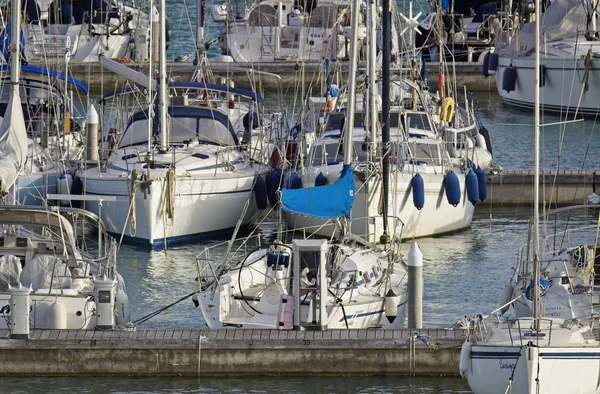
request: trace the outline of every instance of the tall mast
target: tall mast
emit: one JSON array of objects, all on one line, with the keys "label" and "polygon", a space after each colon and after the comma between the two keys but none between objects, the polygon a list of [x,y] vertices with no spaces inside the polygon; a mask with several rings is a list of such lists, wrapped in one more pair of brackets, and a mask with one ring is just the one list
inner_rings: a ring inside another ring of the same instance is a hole
[{"label": "tall mast", "polygon": [[160,144],[159,150],[162,152],[166,151],[168,142],[167,139],[167,82],[166,41],[166,0],[160,0],[160,13],[159,54],[159,110]]},{"label": "tall mast", "polygon": [[380,242],[384,244],[388,242],[388,205],[389,183],[390,164],[388,159],[390,135],[390,126],[389,122],[390,102],[389,98],[390,92],[390,74],[391,52],[391,23],[390,0],[383,0],[382,5],[383,10],[382,39],[383,48],[382,49],[382,114],[381,118],[382,126],[382,158],[383,210],[383,233],[381,236]]},{"label": "tall mast", "polygon": [[204,47],[205,43],[204,31],[205,21],[205,16],[206,0],[197,0],[197,13],[198,11],[197,19],[196,34],[197,32],[196,42],[196,46],[197,64],[200,65],[202,60],[201,57],[203,57],[205,49]]},{"label": "tall mast", "polygon": [[[370,55],[368,56],[369,76],[369,96],[368,100],[369,108],[369,113],[370,141],[371,145],[370,154],[375,155],[376,150],[375,150],[377,139],[377,123],[376,96],[378,93],[377,91],[376,76],[376,7],[375,0],[370,0],[369,7],[369,15],[368,19],[369,25],[369,49]],[[374,160],[375,156],[370,158]]]},{"label": "tall mast", "polygon": [[539,180],[540,170],[539,166],[540,158],[540,70],[541,63],[540,54],[540,25],[541,21],[540,0],[535,0],[535,15],[536,19],[535,26],[536,31],[535,38],[535,83],[534,116],[534,182],[533,221],[534,231],[533,238],[534,246],[533,250],[534,294],[534,308],[533,312],[534,322],[534,328],[539,330],[539,318],[541,317],[540,304],[540,256],[539,233]]},{"label": "tall mast", "polygon": [[353,0],[351,4],[351,22],[352,30],[350,48],[350,62],[348,86],[348,101],[345,125],[345,130],[343,130],[344,142],[344,156],[343,165],[350,165],[352,161],[353,135],[355,110],[356,104],[356,80],[358,53],[357,48],[358,33],[359,9],[359,0]]},{"label": "tall mast", "polygon": [[11,10],[11,32],[12,42],[10,62],[11,66],[11,82],[14,88],[18,94],[19,89],[18,88],[20,76],[20,27],[21,23],[20,14],[20,1],[12,1],[12,7],[16,8]]}]

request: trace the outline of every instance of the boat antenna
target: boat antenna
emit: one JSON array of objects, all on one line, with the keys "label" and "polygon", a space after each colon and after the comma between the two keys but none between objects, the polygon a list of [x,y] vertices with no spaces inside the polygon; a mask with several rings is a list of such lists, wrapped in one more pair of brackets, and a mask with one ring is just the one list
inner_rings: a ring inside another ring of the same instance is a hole
[{"label": "boat antenna", "polygon": [[390,147],[390,126],[389,122],[390,102],[389,98],[390,86],[391,41],[391,23],[390,0],[382,0],[383,16],[382,14],[383,22],[382,26],[383,30],[382,67],[382,120],[382,167],[383,205],[382,209],[383,223],[383,233],[380,238],[381,244],[387,244],[389,240],[388,231],[388,207],[389,185],[390,165],[388,156]]}]

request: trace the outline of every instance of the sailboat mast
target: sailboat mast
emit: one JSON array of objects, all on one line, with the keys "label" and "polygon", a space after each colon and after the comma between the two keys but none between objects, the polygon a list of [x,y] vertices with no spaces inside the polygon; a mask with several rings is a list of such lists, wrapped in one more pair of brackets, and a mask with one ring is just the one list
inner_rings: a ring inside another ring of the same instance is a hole
[{"label": "sailboat mast", "polygon": [[11,82],[14,86],[12,88],[18,92],[18,88],[20,76],[20,24],[21,26],[20,12],[21,2],[17,0],[11,2],[13,9],[11,9],[11,33],[12,41],[10,62],[11,66]]},{"label": "sailboat mast", "polygon": [[197,8],[198,12],[197,19],[197,25],[196,29],[197,35],[196,41],[197,49],[198,63],[200,63],[200,56],[203,54],[204,50],[203,46],[205,41],[204,36],[205,12],[206,0],[197,0]]},{"label": "sailboat mast", "polygon": [[159,150],[163,152],[167,150],[167,88],[168,80],[167,82],[166,48],[166,0],[160,0],[160,13],[159,22],[160,26],[159,39],[159,108],[160,145]]},{"label": "sailboat mast", "polygon": [[390,74],[391,52],[391,23],[390,0],[382,0],[382,6],[383,10],[382,37],[383,48],[382,49],[382,118],[382,160],[383,212],[383,233],[380,238],[381,243],[387,243],[388,237],[388,205],[389,183],[390,165],[388,156],[390,144],[390,126],[389,122],[390,102],[389,98],[390,92]]},{"label": "sailboat mast", "polygon": [[344,156],[343,165],[350,165],[352,161],[353,133],[356,102],[356,80],[358,53],[357,48],[358,33],[359,9],[359,0],[353,0],[351,4],[351,18],[352,34],[351,34],[349,78],[348,83],[348,99],[346,119],[343,133],[344,137]]},{"label": "sailboat mast", "polygon": [[541,23],[540,0],[535,0],[535,15],[536,19],[535,26],[536,31],[535,38],[535,85],[534,108],[534,176],[533,226],[534,228],[533,243],[533,248],[534,298],[533,312],[534,316],[534,328],[539,328],[539,318],[541,317],[540,304],[540,260],[539,229],[539,182],[540,170],[539,166],[540,158],[540,70],[541,63],[540,54],[540,35],[541,31],[540,26]]}]

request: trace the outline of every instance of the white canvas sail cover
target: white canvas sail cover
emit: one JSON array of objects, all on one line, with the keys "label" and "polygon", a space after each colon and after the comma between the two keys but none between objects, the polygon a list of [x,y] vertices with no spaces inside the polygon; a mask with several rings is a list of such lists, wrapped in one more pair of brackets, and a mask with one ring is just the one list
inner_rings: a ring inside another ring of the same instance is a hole
[{"label": "white canvas sail cover", "polygon": [[[542,33],[541,41],[543,46],[545,42],[549,42],[580,35],[586,32],[588,28],[587,23],[587,14],[583,4],[587,0],[554,0],[542,16],[543,21],[541,29]],[[510,44],[503,47],[501,43],[497,52],[502,55],[511,56],[520,56],[533,55],[535,48],[535,22],[525,23]]]},{"label": "white canvas sail cover", "polygon": [[4,117],[0,126],[0,192],[4,193],[8,192],[9,188],[15,183],[25,163],[27,155],[28,145],[26,129],[18,88],[16,85],[12,87],[11,93]]}]

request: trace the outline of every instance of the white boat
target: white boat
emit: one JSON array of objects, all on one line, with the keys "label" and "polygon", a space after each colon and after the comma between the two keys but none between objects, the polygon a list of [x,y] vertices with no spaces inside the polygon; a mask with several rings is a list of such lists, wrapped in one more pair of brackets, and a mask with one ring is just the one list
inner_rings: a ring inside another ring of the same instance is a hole
[{"label": "white boat", "polygon": [[[460,374],[467,379],[472,390],[476,393],[501,393],[514,392],[526,394],[543,393],[565,393],[594,394],[600,391],[600,343],[594,334],[596,316],[591,316],[591,320],[568,320],[541,316],[545,312],[542,294],[542,271],[540,245],[539,185],[540,119],[540,92],[539,88],[540,68],[536,67],[532,90],[536,91],[534,103],[535,162],[534,179],[533,222],[531,240],[532,245],[530,258],[532,270],[532,317],[501,320],[493,318],[491,323],[486,323],[486,319],[476,319],[470,327],[469,336],[461,351],[460,366]],[[535,63],[538,67],[540,63],[540,37],[538,33],[536,40],[536,50]],[[540,29],[540,0],[536,4],[536,31]],[[570,237],[578,236],[574,232]]]},{"label": "white boat", "polygon": [[[566,319],[589,319],[594,311],[594,306],[598,304],[597,295],[600,290],[594,283],[595,272],[597,265],[595,261],[597,238],[597,205],[584,205],[559,208],[546,212],[543,217],[544,228],[552,229],[552,234],[546,234],[543,238],[542,252],[540,257],[541,273],[540,285],[542,289],[542,316]],[[531,243],[521,247],[517,254],[517,262],[513,276],[503,292],[503,298],[500,303],[504,305],[510,302],[517,317],[530,317],[533,312],[533,270],[531,256]],[[503,311],[509,310],[507,304]]]},{"label": "white boat", "polygon": [[[18,203],[24,205],[46,205],[46,194],[69,193],[72,183],[71,173],[74,172],[75,162],[83,158],[86,145],[84,129],[85,123],[77,113],[75,102],[69,96],[69,92],[85,101],[88,91],[86,85],[75,79],[58,72],[33,66],[22,66],[20,70],[23,77],[19,79],[19,94],[24,119],[23,131],[27,137],[27,160],[18,178],[15,198]],[[0,74],[0,108],[6,108],[10,99],[11,89],[10,80]],[[66,85],[70,88],[66,91],[62,87]],[[4,119],[0,115],[0,122]]]},{"label": "white boat", "polygon": [[[120,0],[69,1],[65,0],[23,0],[24,19],[23,24],[24,58],[31,62],[39,63],[72,61],[81,62],[97,62],[100,54],[110,58],[124,58],[139,62],[148,61],[149,43],[151,32],[151,13],[141,9],[137,4],[130,5]],[[4,49],[4,60],[8,63],[8,49]]]},{"label": "white boat", "polygon": [[[471,225],[475,204],[479,198],[479,183],[477,187],[477,197],[467,193],[467,175],[472,170],[466,167],[467,160],[461,160],[456,148],[466,146],[466,141],[454,142],[453,158],[447,149],[449,144],[443,139],[433,116],[434,111],[430,111],[430,97],[421,90],[417,84],[404,79],[399,90],[403,90],[402,99],[391,106],[389,119],[391,148],[389,154],[391,164],[389,217],[392,222],[391,227],[396,235],[406,239],[440,234],[464,229]],[[352,213],[352,233],[366,237],[370,242],[378,242],[385,229],[380,215],[381,183],[381,171],[377,171],[369,156],[371,149],[368,144],[377,146],[382,143],[371,144],[371,132],[365,131],[366,115],[360,113],[355,117],[353,153],[360,164],[357,170],[358,186]],[[328,114],[322,131],[312,145],[306,157],[304,168],[284,180],[283,186],[314,188],[323,183],[330,183],[341,169],[339,148],[340,142],[340,125],[346,113],[333,111]],[[306,228],[324,236],[330,236],[334,229],[334,225],[316,217],[297,214],[292,211],[285,213],[284,217],[289,228]],[[299,177],[300,183],[291,184],[291,177]],[[470,183],[477,182],[478,178],[472,172]]]},{"label": "white boat", "polygon": [[[356,237],[347,234],[332,241],[313,239],[293,239],[290,245],[283,242],[281,237],[270,246],[257,248],[238,260],[236,253],[228,254],[222,264],[213,264],[209,247],[197,258],[199,291],[196,297],[208,328],[308,329],[349,329],[382,327],[395,328],[402,327],[407,311],[407,268],[398,252],[398,243],[393,242],[385,251]],[[346,142],[342,173],[335,183],[319,188],[317,193],[310,194],[305,190],[282,190],[283,207],[300,209],[311,205],[309,201],[320,202],[319,207],[327,216],[345,221],[350,212],[354,198],[355,185],[351,162],[352,128],[347,127],[349,138]],[[351,45],[350,86],[354,88],[357,53],[356,45]],[[349,97],[347,116],[352,124],[354,116],[355,97]],[[416,244],[411,252],[416,259],[423,259]],[[358,25],[358,13],[352,19],[352,26]],[[354,0],[351,7],[358,10],[359,0]],[[354,29],[352,43],[356,41],[357,33]],[[241,244],[248,246],[248,239],[244,239]],[[323,196],[328,196],[328,201],[324,202]]]},{"label": "white boat", "polygon": [[[226,22],[221,34],[223,55],[236,62],[257,62],[290,61],[321,62],[323,58],[337,59],[348,58],[350,31],[349,1],[320,0],[309,3],[306,9],[292,0],[279,1],[275,0],[266,0],[253,3],[249,8],[244,7],[236,8],[234,3],[230,2],[224,7],[213,8],[213,17],[216,22]],[[361,23],[359,36],[364,40],[365,28]]]},{"label": "white boat", "polygon": [[[93,212],[100,212],[109,232],[128,237],[130,241],[153,246],[182,242],[191,238],[232,231],[239,221],[243,224],[248,224],[258,211],[253,192],[258,177],[265,175],[269,169],[266,165],[253,161],[240,143],[226,112],[211,105],[201,98],[195,99],[196,93],[209,89],[208,84],[190,82],[178,85],[179,90],[189,91],[190,101],[185,105],[169,104],[169,143],[162,150],[148,142],[149,124],[147,111],[138,111],[132,115],[117,145],[108,158],[105,166],[89,168],[79,174],[85,195],[108,195],[117,197],[115,202],[103,202],[101,208],[96,202],[86,203],[86,208]],[[228,87],[217,87],[226,95]],[[247,93],[260,100],[260,96]]]},{"label": "white boat", "polygon": [[[597,14],[593,5],[589,6],[590,14],[587,13],[585,4],[577,0],[558,0],[551,3],[543,17],[543,34],[541,47],[542,71],[540,79],[541,95],[541,107],[544,111],[590,115],[597,115],[600,104],[600,68],[594,60],[600,52],[600,42],[596,40],[593,26],[597,23]],[[497,90],[503,101],[512,105],[529,108],[534,107],[534,92],[530,83],[535,77],[535,64],[534,23],[527,23],[510,44],[497,50],[498,64],[496,75]],[[591,24],[585,24],[589,16]]]},{"label": "white boat", "polygon": [[[257,105],[263,99],[257,94],[239,89],[201,82],[167,82],[164,1],[161,10],[160,56],[157,110],[155,116],[150,116],[148,107],[137,110],[128,118],[120,138],[104,165],[87,169],[79,174],[85,195],[108,195],[117,197],[115,202],[86,203],[87,210],[101,213],[109,232],[124,236],[130,240],[150,246],[164,246],[197,237],[232,231],[237,225],[250,223],[258,209],[254,196],[255,184],[261,186],[260,177],[268,172],[267,166],[253,160],[255,156],[245,150],[246,145],[242,146],[232,125],[232,118],[229,113],[238,100],[244,99]],[[152,91],[156,84],[147,77],[128,70]],[[134,93],[138,89],[127,89],[121,93]],[[144,96],[140,101],[148,105]],[[121,107],[120,112],[128,110]]]},{"label": "white boat", "polygon": [[66,208],[52,209],[39,207],[1,205],[0,210],[0,317],[0,329],[10,329],[17,305],[13,300],[16,291],[26,292],[30,305],[28,322],[31,329],[67,329],[71,330],[94,329],[113,329],[124,326],[130,322],[129,302],[123,278],[117,273],[116,242],[107,236],[104,226],[97,216],[81,209]]}]

